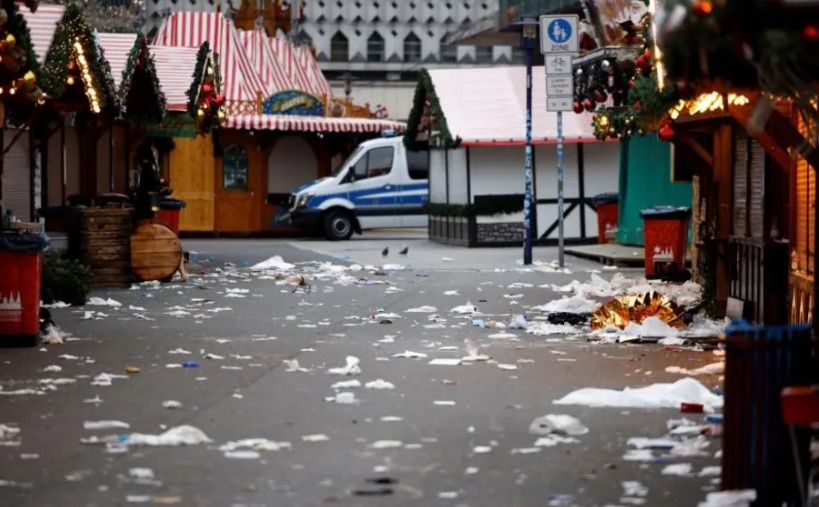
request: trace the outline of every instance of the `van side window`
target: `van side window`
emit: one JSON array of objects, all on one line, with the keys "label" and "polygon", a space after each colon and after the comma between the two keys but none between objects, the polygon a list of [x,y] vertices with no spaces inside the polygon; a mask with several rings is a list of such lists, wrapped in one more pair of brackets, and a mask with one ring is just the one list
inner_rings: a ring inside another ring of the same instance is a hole
[{"label": "van side window", "polygon": [[357,180],[387,175],[391,172],[394,156],[394,147],[380,147],[371,149],[361,157],[355,165],[354,170]]},{"label": "van side window", "polygon": [[425,180],[429,178],[430,159],[428,150],[416,151],[407,150],[407,160],[409,175],[412,180]]}]

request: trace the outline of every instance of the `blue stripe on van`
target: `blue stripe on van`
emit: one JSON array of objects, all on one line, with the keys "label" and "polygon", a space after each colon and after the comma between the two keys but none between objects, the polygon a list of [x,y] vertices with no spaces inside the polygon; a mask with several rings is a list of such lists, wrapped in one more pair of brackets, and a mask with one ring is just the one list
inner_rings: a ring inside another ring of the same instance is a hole
[{"label": "blue stripe on van", "polygon": [[[316,196],[307,203],[307,207],[312,208],[318,208],[326,201],[335,198],[342,198],[351,200],[355,206],[369,206],[378,205],[382,202],[387,206],[397,204],[397,200],[400,200],[400,204],[405,204],[424,205],[428,200],[428,195],[401,195],[402,192],[408,192],[428,189],[428,183],[412,183],[414,184],[394,185],[388,190],[381,188],[366,189],[350,192],[340,192]],[[376,195],[385,193],[396,193],[395,198],[387,198],[383,201],[376,197],[370,197]]]}]

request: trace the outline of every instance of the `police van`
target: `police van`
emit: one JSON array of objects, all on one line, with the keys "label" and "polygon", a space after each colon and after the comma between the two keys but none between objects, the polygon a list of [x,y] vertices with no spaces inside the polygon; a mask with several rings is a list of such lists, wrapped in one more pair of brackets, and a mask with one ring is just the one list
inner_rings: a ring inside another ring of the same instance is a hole
[{"label": "police van", "polygon": [[347,240],[355,233],[361,234],[364,229],[403,227],[422,227],[427,225],[427,218],[424,206],[428,200],[429,154],[427,150],[413,151],[406,148],[401,137],[392,136],[365,141],[328,177],[322,178],[297,188],[289,197],[288,207],[292,225],[306,231],[323,233],[329,240]]}]

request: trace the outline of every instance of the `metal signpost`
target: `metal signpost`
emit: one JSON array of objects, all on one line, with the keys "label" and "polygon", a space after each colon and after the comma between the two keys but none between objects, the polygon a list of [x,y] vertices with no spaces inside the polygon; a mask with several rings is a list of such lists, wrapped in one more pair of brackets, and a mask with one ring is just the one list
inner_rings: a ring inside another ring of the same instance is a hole
[{"label": "metal signpost", "polygon": [[574,85],[572,67],[573,55],[578,51],[578,15],[557,15],[553,16],[540,16],[541,50],[545,57],[547,112],[557,112],[557,172],[559,255],[559,267],[564,268],[564,208],[563,185],[564,181],[563,150],[562,113],[573,109],[573,95]]}]

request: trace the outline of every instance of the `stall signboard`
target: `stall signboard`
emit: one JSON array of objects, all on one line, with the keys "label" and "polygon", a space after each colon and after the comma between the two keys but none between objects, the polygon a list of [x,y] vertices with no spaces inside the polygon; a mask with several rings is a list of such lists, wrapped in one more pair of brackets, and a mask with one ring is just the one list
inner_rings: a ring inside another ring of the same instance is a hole
[{"label": "stall signboard", "polygon": [[262,105],[262,114],[281,115],[314,116],[323,116],[324,112],[324,108],[321,100],[312,95],[299,91],[285,91],[274,94],[264,101]]}]

